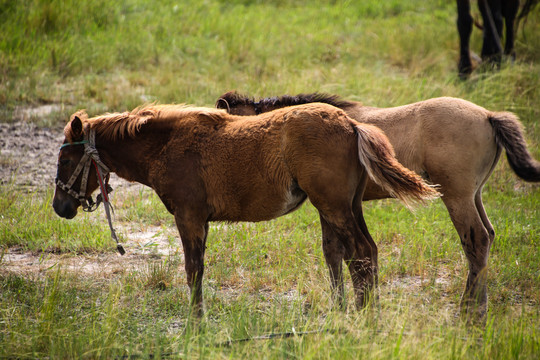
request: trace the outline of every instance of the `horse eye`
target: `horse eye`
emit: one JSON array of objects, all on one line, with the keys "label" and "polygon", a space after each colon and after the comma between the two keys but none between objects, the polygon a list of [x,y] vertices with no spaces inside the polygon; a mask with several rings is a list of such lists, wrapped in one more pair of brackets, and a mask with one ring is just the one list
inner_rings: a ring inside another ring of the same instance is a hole
[{"label": "horse eye", "polygon": [[71,160],[67,159],[61,159],[60,158],[59,163],[61,166],[66,166],[70,164],[71,162]]}]

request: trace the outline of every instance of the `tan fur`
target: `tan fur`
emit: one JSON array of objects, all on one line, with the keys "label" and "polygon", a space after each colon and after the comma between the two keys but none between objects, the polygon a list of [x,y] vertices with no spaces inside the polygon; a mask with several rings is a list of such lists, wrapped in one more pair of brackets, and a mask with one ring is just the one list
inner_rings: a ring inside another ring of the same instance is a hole
[{"label": "tan fur", "polygon": [[[383,130],[395,150],[396,159],[406,167],[426,178],[429,182],[440,185],[439,190],[460,238],[469,263],[469,273],[462,301],[464,311],[474,311],[484,315],[487,306],[486,271],[489,250],[495,236],[494,229],[488,218],[482,202],[482,189],[498,162],[502,149],[506,150],[509,163],[518,176],[528,181],[540,182],[540,163],[533,158],[527,149],[521,124],[514,114],[506,112],[492,112],[465,100],[447,97],[436,98],[394,108],[377,108],[364,106],[360,103],[344,101],[333,95],[315,94],[267,98],[255,103],[253,99],[229,91],[219,99],[225,101],[229,112],[244,115],[269,111],[293,104],[310,103],[313,98],[339,106],[358,122],[374,125]],[[399,196],[376,181],[368,181],[363,200],[369,200]],[[339,257],[332,257],[334,264],[328,266],[334,270],[333,282],[340,277]],[[340,252],[333,248],[332,253]],[[375,179],[372,173],[370,179]]]},{"label": "tan fur", "polygon": [[[103,115],[89,118],[85,111],[81,110],[73,114],[70,120],[77,116],[87,125],[99,132],[104,138],[112,140],[120,139],[126,136],[134,138],[141,126],[150,120],[155,121],[178,121],[179,118],[198,116],[206,116],[210,118],[219,119],[224,115],[224,111],[215,109],[194,107],[183,104],[175,105],[155,105],[155,104],[136,108],[130,112],[114,113],[110,113]],[[73,142],[69,122],[64,129],[64,134],[69,142]]]}]

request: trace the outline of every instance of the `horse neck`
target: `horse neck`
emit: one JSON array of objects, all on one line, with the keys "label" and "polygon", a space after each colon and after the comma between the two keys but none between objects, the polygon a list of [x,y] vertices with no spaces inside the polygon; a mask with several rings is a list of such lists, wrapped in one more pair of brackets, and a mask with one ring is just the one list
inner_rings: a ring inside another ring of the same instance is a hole
[{"label": "horse neck", "polygon": [[96,148],[98,149],[99,155],[104,164],[109,167],[110,171],[115,173],[120,177],[129,181],[138,182],[145,185],[149,185],[149,160],[152,156],[152,154],[145,153],[144,149],[153,148],[147,139],[125,137],[124,139],[110,140],[103,139],[96,135]]}]

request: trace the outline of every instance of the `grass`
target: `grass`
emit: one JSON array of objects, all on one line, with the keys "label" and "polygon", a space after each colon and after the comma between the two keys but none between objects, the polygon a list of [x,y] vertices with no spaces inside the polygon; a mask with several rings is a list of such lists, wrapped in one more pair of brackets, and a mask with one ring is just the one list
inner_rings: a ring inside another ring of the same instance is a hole
[{"label": "grass", "polygon": [[[366,203],[366,220],[380,251],[379,305],[359,313],[352,308],[352,289],[347,286],[348,308],[344,311],[333,310],[329,294],[329,281],[321,246],[317,211],[309,204],[292,214],[266,223],[212,224],[208,240],[204,289],[206,312],[200,328],[192,328],[187,320],[189,297],[180,250],[167,256],[153,250],[117,260],[102,213],[80,214],[69,222],[56,217],[51,208],[52,189],[44,187],[31,192],[9,183],[0,184],[0,357],[105,358],[121,357],[214,358],[445,358],[537,359],[540,353],[540,228],[540,195],[537,185],[520,182],[503,157],[484,190],[484,202],[497,234],[490,256],[488,280],[490,305],[486,326],[468,326],[456,314],[467,270],[459,239],[440,200],[413,213],[391,200]],[[48,104],[61,105],[51,114],[24,120],[59,129],[74,110],[85,107],[91,115],[107,111],[121,111],[151,101],[212,105],[220,94],[235,89],[258,97],[318,91],[334,93],[373,106],[394,106],[437,96],[460,96],[489,109],[515,111],[523,122],[531,153],[540,159],[540,50],[539,11],[533,13],[516,45],[516,63],[504,63],[499,71],[477,70],[467,82],[457,78],[457,40],[455,3],[443,1],[323,1],[303,2],[292,0],[256,1],[162,1],[158,5],[138,0],[117,3],[95,0],[85,2],[29,0],[15,2],[0,0],[0,122],[16,121],[20,110]],[[129,245],[136,229],[155,229],[172,246],[180,246],[173,219],[152,191],[114,192],[115,217],[124,241]],[[7,251],[40,253],[42,264],[54,255],[54,266],[28,265],[25,271],[10,271]],[[74,270],[61,260],[82,261],[89,258],[119,263],[120,268],[105,274]],[[306,335],[242,342],[227,342],[273,333],[314,331]],[[470,44],[479,52],[481,37],[476,29]],[[152,248],[152,239],[142,247]]]},{"label": "grass", "polygon": [[54,214],[50,200],[53,195],[51,189],[46,189],[44,193],[33,193],[29,194],[23,191],[17,191],[14,185],[0,186],[0,208],[1,212],[0,223],[0,235],[1,241],[0,246],[5,247],[19,246],[25,249],[36,252],[44,251],[49,252],[63,252],[68,251],[83,252],[102,251],[109,243],[108,227],[104,224],[100,224],[88,214],[80,215],[75,221],[67,223]]}]

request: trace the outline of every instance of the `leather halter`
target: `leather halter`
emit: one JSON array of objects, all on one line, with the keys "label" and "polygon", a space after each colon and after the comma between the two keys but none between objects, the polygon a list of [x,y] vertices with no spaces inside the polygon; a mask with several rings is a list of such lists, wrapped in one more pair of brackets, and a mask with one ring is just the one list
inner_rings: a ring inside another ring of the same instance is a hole
[{"label": "leather halter", "polygon": [[[85,132],[84,141],[63,144],[60,149],[67,146],[78,145],[84,145],[84,153],[79,162],[75,170],[66,184],[61,181],[57,176],[55,181],[56,185],[80,201],[84,211],[88,212],[95,211],[101,202],[103,202],[112,238],[117,242],[117,249],[121,255],[125,255],[125,250],[119,241],[112,224],[111,213],[111,206],[108,196],[112,189],[108,183],[110,171],[108,167],[100,160],[98,152],[95,146],[95,131],[91,129]],[[89,176],[89,170],[92,163],[96,170],[96,174],[101,192],[96,198],[96,202],[93,201],[91,197],[86,198],[86,189]],[[81,172],[82,171],[81,185],[78,193],[71,188]]]},{"label": "leather halter", "polygon": [[[57,176],[55,180],[56,185],[73,197],[79,200],[85,212],[91,212],[96,210],[102,201],[102,196],[98,195],[96,201],[93,200],[91,196],[87,198],[86,195],[86,190],[89,177],[89,172],[92,162],[100,174],[105,180],[107,194],[113,190],[108,183],[110,171],[108,167],[100,160],[98,152],[95,146],[95,130],[90,130],[85,133],[83,141],[62,144],[61,149],[67,146],[80,145],[84,145],[84,153],[67,183],[65,183]],[[73,189],[73,185],[81,173],[82,171],[81,185],[78,193]]]}]

